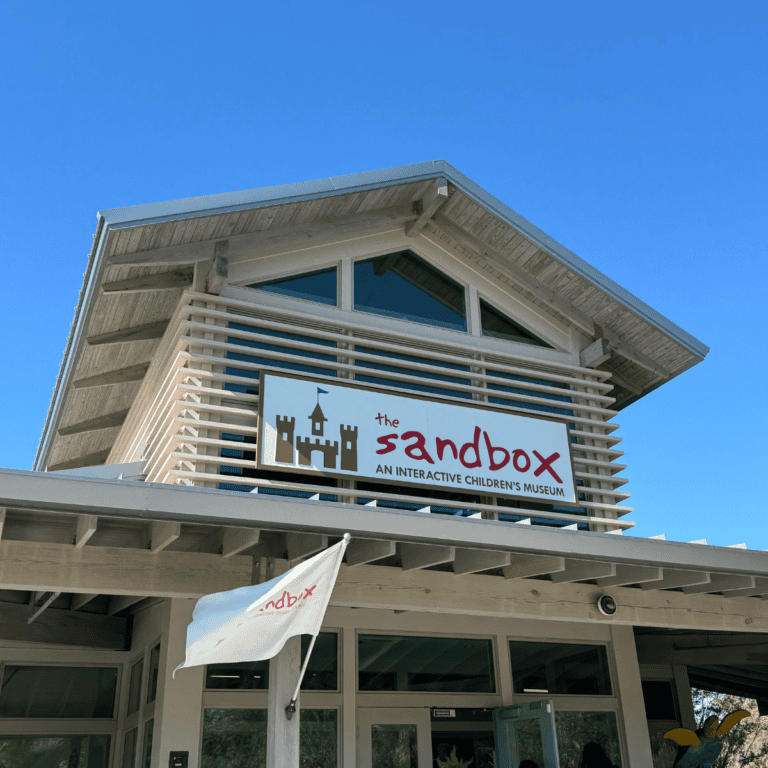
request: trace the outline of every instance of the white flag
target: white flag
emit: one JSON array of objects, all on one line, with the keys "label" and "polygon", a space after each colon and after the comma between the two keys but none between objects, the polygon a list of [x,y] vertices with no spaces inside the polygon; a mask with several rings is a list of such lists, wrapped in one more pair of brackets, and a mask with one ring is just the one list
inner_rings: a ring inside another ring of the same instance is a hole
[{"label": "white flag", "polygon": [[280,652],[288,638],[303,634],[318,635],[346,547],[351,537],[346,533],[341,542],[291,569],[281,576],[262,584],[209,595],[199,599],[194,609],[192,622],[187,627],[186,659],[174,672],[181,668],[216,663],[232,663],[268,659]]}]

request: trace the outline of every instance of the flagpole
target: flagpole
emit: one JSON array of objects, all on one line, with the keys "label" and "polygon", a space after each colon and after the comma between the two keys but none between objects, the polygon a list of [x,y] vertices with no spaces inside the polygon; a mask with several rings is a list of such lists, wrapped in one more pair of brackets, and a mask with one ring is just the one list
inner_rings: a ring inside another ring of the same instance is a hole
[{"label": "flagpole", "polygon": [[[308,664],[317,636],[313,634],[307,654],[301,669],[299,678],[293,695],[289,703],[285,709],[286,716],[288,720],[292,720],[292,716],[296,711],[296,704],[298,697],[302,680],[306,671]],[[351,539],[350,533],[345,533],[343,537],[343,547],[341,548],[337,563],[336,572],[334,579],[334,584],[338,573],[345,550]]]}]

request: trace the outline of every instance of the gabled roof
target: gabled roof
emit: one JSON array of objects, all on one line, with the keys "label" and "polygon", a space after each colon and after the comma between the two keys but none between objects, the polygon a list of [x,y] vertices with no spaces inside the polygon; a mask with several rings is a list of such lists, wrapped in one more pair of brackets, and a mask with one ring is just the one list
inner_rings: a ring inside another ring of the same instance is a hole
[{"label": "gabled roof", "polygon": [[[467,258],[549,314],[611,352],[594,365],[612,374],[619,409],[704,359],[709,348],[557,242],[444,161],[438,161],[302,183],[101,211],[83,288],[34,467],[71,466],[104,462],[121,426],[104,422],[97,440],[83,440],[58,433],[106,417],[124,416],[131,407],[144,371],[160,341],[155,331],[170,318],[195,264],[212,258],[216,242],[227,238],[231,254],[246,253],[256,241],[308,230],[321,224],[334,230],[369,220],[420,224],[422,233]],[[122,344],[116,355],[130,375],[123,381],[111,381],[109,392],[94,399],[73,387],[74,379],[91,381],[109,371],[102,347],[86,346],[86,338],[105,337],[141,325],[144,335]],[[130,296],[102,291],[103,286],[160,274],[176,289]],[[435,190],[447,191],[447,202],[434,212]]]}]

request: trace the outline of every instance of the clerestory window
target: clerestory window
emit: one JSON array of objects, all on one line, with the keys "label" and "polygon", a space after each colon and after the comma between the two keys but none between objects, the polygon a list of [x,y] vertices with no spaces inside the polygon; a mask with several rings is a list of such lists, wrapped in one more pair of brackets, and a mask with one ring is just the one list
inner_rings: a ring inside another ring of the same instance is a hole
[{"label": "clerestory window", "polygon": [[337,269],[333,268],[250,284],[245,287],[333,306],[338,306],[337,291]]}]

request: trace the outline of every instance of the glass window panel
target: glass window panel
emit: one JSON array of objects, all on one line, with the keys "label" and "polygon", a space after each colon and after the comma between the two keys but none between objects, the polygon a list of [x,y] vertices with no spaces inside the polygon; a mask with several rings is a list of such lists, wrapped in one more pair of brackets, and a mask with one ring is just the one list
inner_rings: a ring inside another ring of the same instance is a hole
[{"label": "glass window panel", "polygon": [[84,768],[107,768],[110,748],[110,735],[85,735],[79,734],[65,736],[49,735],[0,736],[0,768]]},{"label": "glass window panel", "polygon": [[532,761],[538,766],[544,766],[544,754],[543,739],[541,729],[541,725],[538,719],[521,719],[514,721],[513,725],[517,755],[521,761],[528,760]]},{"label": "glass window panel", "polygon": [[373,724],[371,728],[372,764],[373,768],[418,768],[418,760],[417,726],[413,724]]},{"label": "glass window panel", "polygon": [[302,708],[300,714],[300,768],[336,768],[338,751],[338,736],[337,709],[306,709]]},{"label": "glass window panel", "polygon": [[358,639],[359,687],[360,691],[476,692],[495,692],[495,687],[491,640],[480,639],[360,635]]},{"label": "glass window panel", "polygon": [[494,308],[481,298],[480,305],[482,335],[497,338],[549,348],[553,347],[527,330],[500,311]]},{"label": "glass window panel", "polygon": [[[208,665],[206,669],[206,688],[219,690],[224,689],[243,689],[260,690],[267,689],[269,676],[269,660],[236,663]],[[316,642],[300,690],[338,690],[338,634],[334,632],[321,632]],[[301,635],[302,664],[311,640],[311,635]]]},{"label": "glass window panel", "polygon": [[142,757],[142,764],[143,768],[151,768],[152,745],[153,741],[153,731],[154,721],[150,720],[145,723],[144,730]]},{"label": "glass window panel", "polygon": [[604,646],[556,643],[509,641],[514,688],[515,693],[535,694],[612,695],[606,650]]},{"label": "glass window panel", "polygon": [[150,703],[156,699],[158,680],[160,653],[160,644],[158,643],[152,650],[150,654],[149,671],[148,688],[147,703]]},{"label": "glass window panel", "polygon": [[555,722],[560,764],[560,768],[579,768],[584,765],[622,766],[616,717],[614,712],[559,711],[555,707]]},{"label": "glass window panel", "polygon": [[50,667],[15,666],[5,665],[0,698],[0,718],[113,718],[118,668]]},{"label": "glass window panel", "polygon": [[335,306],[337,305],[337,273],[336,267],[329,269],[250,284],[245,287],[292,297]]},{"label": "glass window panel", "polygon": [[128,707],[128,715],[132,714],[138,710],[140,705],[142,680],[143,678],[143,657],[131,667]]},{"label": "glass window panel", "polygon": [[266,768],[267,727],[267,709],[214,709],[204,710],[201,768]]},{"label": "glass window panel", "polygon": [[135,764],[137,741],[138,729],[134,728],[126,733],[124,738],[123,759],[122,764],[123,768],[134,768]]},{"label": "glass window panel", "polygon": [[464,290],[462,286],[409,251],[405,251],[356,262],[354,270],[354,310],[408,320],[463,331],[467,330]]}]

